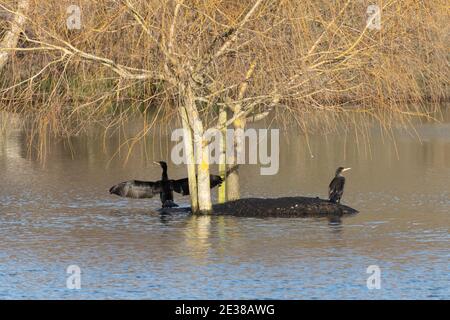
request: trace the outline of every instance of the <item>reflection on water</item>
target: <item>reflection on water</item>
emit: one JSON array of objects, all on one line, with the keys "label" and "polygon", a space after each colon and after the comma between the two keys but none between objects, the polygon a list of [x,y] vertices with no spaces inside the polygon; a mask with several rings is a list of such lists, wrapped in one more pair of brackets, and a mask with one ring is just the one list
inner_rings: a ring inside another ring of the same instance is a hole
[{"label": "reflection on water", "polygon": [[[44,165],[27,157],[24,135],[19,130],[0,140],[0,298],[224,298],[304,298],[308,299],[363,298],[450,298],[449,284],[450,126],[449,121],[438,124],[424,124],[416,127],[421,140],[404,132],[397,132],[395,141],[385,138],[377,130],[371,131],[370,144],[360,141],[352,134],[337,136],[309,136],[309,144],[295,132],[281,130],[280,172],[275,176],[259,176],[259,166],[246,166],[242,172],[242,192],[244,196],[326,195],[328,183],[336,167],[342,165],[351,166],[343,202],[361,211],[359,215],[338,221],[322,219],[265,219],[222,217],[194,217],[183,214],[161,215],[156,211],[160,204],[159,198],[144,200],[131,200],[110,196],[107,191],[112,184],[132,178],[152,180],[160,177],[160,169],[152,165],[152,160],[167,159],[170,152],[169,140],[156,137],[135,148],[125,166],[126,151],[112,158],[121,140],[117,138],[107,139],[105,146],[101,140],[81,138],[72,139],[71,144],[55,143]],[[66,290],[66,268],[73,263],[81,267],[82,274],[82,290]],[[368,265],[378,265],[381,269],[381,290],[367,290]],[[169,165],[170,175],[175,178],[185,177],[185,168]],[[177,196],[176,202],[188,205],[188,199]]]}]

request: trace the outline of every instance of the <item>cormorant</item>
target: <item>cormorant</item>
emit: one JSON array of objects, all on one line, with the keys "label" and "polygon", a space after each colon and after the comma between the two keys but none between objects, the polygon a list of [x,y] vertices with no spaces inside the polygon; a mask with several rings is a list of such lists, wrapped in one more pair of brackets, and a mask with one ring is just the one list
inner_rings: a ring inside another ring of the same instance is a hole
[{"label": "cormorant", "polygon": [[178,205],[177,204],[173,202],[173,191],[172,182],[169,180],[167,170],[167,166],[166,162],[162,161],[158,161],[160,162],[155,162],[153,163],[158,164],[161,166],[162,170],[161,185],[162,189],[160,193],[160,197],[162,205],[163,208],[170,207],[178,207]]},{"label": "cormorant", "polygon": [[351,169],[351,168],[338,167],[336,171],[335,176],[329,185],[329,201],[335,203],[340,203],[341,198],[343,194],[345,182],[345,178],[342,174],[342,173]]},{"label": "cormorant", "polygon": [[[115,194],[122,197],[137,198],[151,198],[159,193],[163,207],[173,207],[178,206],[173,201],[173,191],[174,191],[183,195],[189,195],[189,187],[188,178],[185,178],[176,180],[168,179],[167,169],[167,165],[163,160],[156,163],[158,163],[162,168],[162,179],[154,182],[152,181],[147,181],[131,180],[122,182],[108,189],[111,194]],[[210,187],[213,188],[221,184],[223,180],[219,175],[210,175]]]}]

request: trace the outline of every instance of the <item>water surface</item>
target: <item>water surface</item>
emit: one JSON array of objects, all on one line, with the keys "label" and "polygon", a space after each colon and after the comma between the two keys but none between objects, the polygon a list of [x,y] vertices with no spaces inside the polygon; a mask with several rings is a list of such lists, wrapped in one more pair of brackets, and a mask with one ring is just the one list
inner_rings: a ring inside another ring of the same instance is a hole
[{"label": "water surface", "polygon": [[[362,142],[354,135],[311,135],[308,140],[293,131],[281,128],[280,171],[276,176],[259,176],[259,166],[244,166],[242,170],[242,196],[270,197],[296,195],[326,196],[327,186],[337,165],[350,166],[343,202],[360,210],[360,214],[334,223],[325,219],[277,218],[266,219],[172,215],[161,216],[157,211],[160,199],[130,200],[109,195],[107,191],[112,184],[132,178],[152,180],[160,177],[160,170],[150,162],[167,158],[171,145],[166,141],[160,144],[157,135],[152,142],[135,148],[128,162],[124,165],[125,153],[111,159],[121,140],[116,137],[103,141],[75,137],[70,144],[60,142],[49,145],[51,152],[44,163],[28,156],[25,136],[22,131],[14,131],[0,141],[0,299],[103,299],[107,298],[162,299],[450,299],[450,252],[449,247],[450,201],[450,126],[448,122],[417,125],[420,138],[398,131],[394,141],[373,130],[369,138],[370,144]],[[77,264],[82,270],[81,290],[66,289],[66,267]],[[381,268],[381,289],[369,290],[366,285],[367,269],[372,264]],[[171,178],[185,177],[185,168],[169,164]],[[177,196],[176,202],[188,205],[188,199]]]}]

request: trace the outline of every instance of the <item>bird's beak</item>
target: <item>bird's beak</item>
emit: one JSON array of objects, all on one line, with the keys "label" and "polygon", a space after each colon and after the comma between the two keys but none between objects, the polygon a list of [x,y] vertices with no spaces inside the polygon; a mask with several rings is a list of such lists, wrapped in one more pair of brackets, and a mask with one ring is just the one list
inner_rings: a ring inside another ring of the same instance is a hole
[{"label": "bird's beak", "polygon": [[159,162],[155,161],[153,161],[153,163],[159,166],[161,164]]},{"label": "bird's beak", "polygon": [[344,168],[342,172],[344,172],[352,169],[350,168]]}]

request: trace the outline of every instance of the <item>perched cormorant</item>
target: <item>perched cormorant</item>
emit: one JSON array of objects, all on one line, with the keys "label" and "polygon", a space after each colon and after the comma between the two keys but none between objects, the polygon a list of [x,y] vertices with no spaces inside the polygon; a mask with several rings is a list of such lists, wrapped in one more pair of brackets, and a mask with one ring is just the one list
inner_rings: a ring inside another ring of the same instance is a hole
[{"label": "perched cormorant", "polygon": [[166,162],[162,161],[158,161],[160,162],[153,162],[160,165],[162,169],[161,186],[162,190],[160,192],[160,197],[162,205],[163,208],[170,207],[178,207],[178,205],[177,204],[173,202],[173,191],[172,182],[169,180],[167,170],[167,166]]},{"label": "perched cormorant", "polygon": [[[178,206],[173,201],[173,191],[174,191],[183,195],[189,195],[189,187],[188,178],[186,178],[175,180],[168,179],[167,168],[167,164],[163,161],[157,162],[162,168],[162,179],[154,182],[150,181],[129,180],[129,181],[122,182],[110,188],[109,192],[122,197],[137,198],[151,198],[157,194],[160,194],[162,205],[162,207],[173,207]],[[210,175],[210,187],[213,188],[221,184],[223,180],[219,175]]]},{"label": "perched cormorant", "polygon": [[341,198],[343,194],[345,182],[345,178],[342,174],[342,173],[351,169],[352,168],[349,168],[339,167],[336,171],[335,177],[334,178],[329,185],[329,201],[335,203],[340,203]]}]

